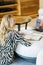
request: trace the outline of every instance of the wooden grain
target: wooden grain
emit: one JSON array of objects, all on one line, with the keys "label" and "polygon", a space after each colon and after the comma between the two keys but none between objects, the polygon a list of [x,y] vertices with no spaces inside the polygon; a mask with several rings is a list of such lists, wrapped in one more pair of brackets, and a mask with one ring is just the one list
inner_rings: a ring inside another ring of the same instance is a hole
[{"label": "wooden grain", "polygon": [[27,16],[14,16],[14,18],[16,22],[16,23],[20,24],[19,23],[21,24],[26,22],[30,22],[31,21],[31,17]]},{"label": "wooden grain", "polygon": [[17,6],[17,2],[16,4],[7,5],[1,6],[0,7],[1,8],[9,8],[16,7]]},{"label": "wooden grain", "polygon": [[8,12],[0,13],[0,17],[3,17],[5,15],[12,14],[13,15],[17,15],[18,12],[16,11],[12,11]]},{"label": "wooden grain", "polygon": [[[38,14],[39,4],[39,0],[11,0],[15,2],[15,4],[8,5],[4,6],[6,5],[2,6],[0,6],[0,10],[2,8],[11,8],[12,10],[13,11],[5,12],[0,13],[0,17],[2,17],[7,14],[20,15],[27,15],[33,17],[37,16]],[[11,1],[9,0],[3,0],[6,1]]]},{"label": "wooden grain", "polygon": [[38,15],[39,4],[39,0],[21,0],[21,15],[29,15],[30,16],[31,15],[32,16],[37,14]]}]

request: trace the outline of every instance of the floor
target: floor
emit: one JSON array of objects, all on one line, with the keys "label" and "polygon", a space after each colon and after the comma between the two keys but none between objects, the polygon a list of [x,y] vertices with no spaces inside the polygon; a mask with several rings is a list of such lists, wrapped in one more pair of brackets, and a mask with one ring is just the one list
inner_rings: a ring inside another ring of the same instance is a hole
[{"label": "floor", "polygon": [[36,65],[36,63],[29,62],[29,61],[19,57],[11,64],[9,65]]}]

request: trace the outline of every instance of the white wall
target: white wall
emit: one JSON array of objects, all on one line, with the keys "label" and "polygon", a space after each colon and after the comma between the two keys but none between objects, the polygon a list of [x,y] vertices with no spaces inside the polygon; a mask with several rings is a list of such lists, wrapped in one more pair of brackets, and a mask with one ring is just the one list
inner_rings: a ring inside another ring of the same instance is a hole
[{"label": "white wall", "polygon": [[43,8],[43,0],[39,0],[40,6],[40,8]]}]

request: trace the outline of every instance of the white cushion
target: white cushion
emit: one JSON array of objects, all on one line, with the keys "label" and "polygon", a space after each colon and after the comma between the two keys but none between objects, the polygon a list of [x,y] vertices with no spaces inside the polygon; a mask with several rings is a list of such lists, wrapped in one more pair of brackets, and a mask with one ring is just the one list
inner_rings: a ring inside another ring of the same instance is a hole
[{"label": "white cushion", "polygon": [[37,65],[43,65],[43,50],[41,51],[40,51],[37,57],[36,64]]}]

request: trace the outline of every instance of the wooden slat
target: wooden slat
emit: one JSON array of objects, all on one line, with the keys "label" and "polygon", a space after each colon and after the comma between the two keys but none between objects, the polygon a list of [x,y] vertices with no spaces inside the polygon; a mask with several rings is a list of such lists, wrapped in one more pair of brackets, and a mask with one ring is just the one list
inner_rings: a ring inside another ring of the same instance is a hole
[{"label": "wooden slat", "polygon": [[35,13],[39,12],[38,11],[38,8],[34,7],[26,7],[28,8],[23,8],[21,9],[21,13],[24,15],[26,13],[30,14]]},{"label": "wooden slat", "polygon": [[8,5],[0,6],[0,8],[11,8],[19,5],[17,4],[10,4],[12,5]]},{"label": "wooden slat", "polygon": [[31,1],[35,1],[33,0],[21,0],[21,2]]},{"label": "wooden slat", "polygon": [[28,16],[32,15],[32,16],[36,14],[38,14],[39,4],[39,0],[21,0],[21,15],[30,15]]},{"label": "wooden slat", "polygon": [[12,11],[8,12],[0,13],[0,17],[1,17],[8,14],[17,15],[18,11]]}]

